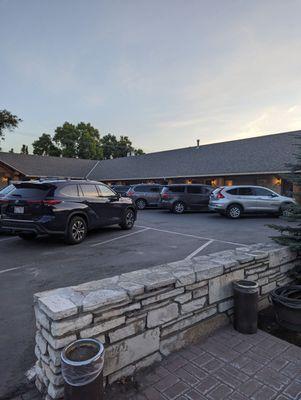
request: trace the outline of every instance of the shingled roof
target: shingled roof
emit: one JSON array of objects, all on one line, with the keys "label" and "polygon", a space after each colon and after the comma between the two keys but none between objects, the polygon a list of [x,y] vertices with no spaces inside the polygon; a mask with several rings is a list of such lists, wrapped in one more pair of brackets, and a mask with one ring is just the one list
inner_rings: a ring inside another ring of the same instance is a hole
[{"label": "shingled roof", "polygon": [[93,168],[96,165],[97,161],[71,158],[66,158],[46,156],[29,155],[0,152],[0,164],[1,162],[24,175],[28,177],[61,177],[80,178],[84,178]]},{"label": "shingled roof", "polygon": [[91,175],[93,179],[110,181],[117,180],[168,178],[202,176],[214,176],[271,173],[282,173],[288,170],[286,164],[294,161],[294,145],[296,141],[296,136],[301,136],[301,131],[276,134],[218,143],[159,152],[142,155],[102,161],[96,167]]},{"label": "shingled roof", "polygon": [[294,162],[294,147],[297,136],[301,136],[301,131],[290,132],[263,136],[186,148],[152,153],[140,156],[134,156],[101,161],[43,156],[16,154],[0,152],[0,161],[28,177],[58,177],[85,178],[89,173],[89,178],[101,181],[138,180],[165,178],[202,176],[217,176],[251,174],[282,173],[288,171],[287,164]]}]

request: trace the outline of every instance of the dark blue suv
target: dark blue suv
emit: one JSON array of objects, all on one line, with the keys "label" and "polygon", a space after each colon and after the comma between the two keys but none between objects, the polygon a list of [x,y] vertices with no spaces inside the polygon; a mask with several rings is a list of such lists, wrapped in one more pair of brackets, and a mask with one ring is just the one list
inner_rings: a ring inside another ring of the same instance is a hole
[{"label": "dark blue suv", "polygon": [[89,230],[117,224],[123,229],[131,229],[134,225],[136,218],[136,207],[131,199],[122,197],[103,183],[85,180],[46,180],[42,181],[21,182],[14,184],[16,189],[0,200],[1,213],[0,226],[3,231],[16,233],[25,240],[35,239],[39,234],[58,235],[63,236],[68,244],[78,244],[84,240]]}]

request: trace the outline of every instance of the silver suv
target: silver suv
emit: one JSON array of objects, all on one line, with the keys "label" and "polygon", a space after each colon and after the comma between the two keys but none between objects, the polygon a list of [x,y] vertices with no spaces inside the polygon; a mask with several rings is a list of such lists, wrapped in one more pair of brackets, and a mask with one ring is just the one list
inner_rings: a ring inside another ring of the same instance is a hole
[{"label": "silver suv", "polygon": [[246,185],[242,186],[230,186],[218,188],[212,192],[209,203],[209,209],[234,219],[238,218],[245,213],[268,213],[282,215],[288,207],[296,203],[294,199],[280,195],[269,189],[259,186],[249,186]]}]

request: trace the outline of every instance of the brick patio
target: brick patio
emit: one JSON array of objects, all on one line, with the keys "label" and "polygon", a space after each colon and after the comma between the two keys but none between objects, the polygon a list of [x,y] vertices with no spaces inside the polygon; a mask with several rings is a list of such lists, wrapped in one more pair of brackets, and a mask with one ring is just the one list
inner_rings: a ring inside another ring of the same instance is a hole
[{"label": "brick patio", "polygon": [[[221,400],[225,399],[232,400],[301,400],[301,348],[290,344],[261,331],[254,335],[242,335],[229,326],[218,331],[204,342],[190,346],[165,358],[162,362],[135,375],[130,382],[114,384],[106,394],[106,398],[112,400]],[[11,400],[39,400],[40,396],[33,390],[26,394],[16,397]]]},{"label": "brick patio", "polygon": [[118,384],[114,385],[107,394],[110,400],[124,399],[137,400],[220,400],[226,399],[237,400],[244,400],[248,399],[257,400],[301,400],[301,348],[289,344],[262,331],[254,335],[241,335],[230,327],[219,330],[206,341],[189,347],[166,358],[161,363],[138,374],[134,378],[133,382],[124,385]]}]

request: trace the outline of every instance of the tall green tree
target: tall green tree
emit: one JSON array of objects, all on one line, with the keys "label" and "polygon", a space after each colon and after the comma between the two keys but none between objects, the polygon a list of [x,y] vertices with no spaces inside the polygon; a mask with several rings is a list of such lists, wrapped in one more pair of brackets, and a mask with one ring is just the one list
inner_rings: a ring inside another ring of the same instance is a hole
[{"label": "tall green tree", "polygon": [[0,140],[4,140],[6,130],[7,131],[11,131],[16,128],[17,128],[19,124],[19,123],[23,121],[18,117],[7,110],[6,109],[2,109],[1,111],[0,109]]},{"label": "tall green tree", "polygon": [[91,123],[86,124],[82,122],[76,126],[78,133],[77,155],[79,158],[90,159],[103,159],[103,150],[101,144],[100,136],[99,131],[90,124]]},{"label": "tall green tree", "polygon": [[24,144],[23,144],[21,148],[21,154],[25,154],[28,155],[29,153],[28,146]]},{"label": "tall green tree", "polygon": [[116,150],[118,142],[117,137],[114,135],[109,133],[109,134],[106,135],[102,137],[101,141],[103,152],[103,158],[106,159],[115,158]]},{"label": "tall green tree", "polygon": [[62,154],[61,153],[60,149],[56,146],[54,144],[50,135],[45,133],[43,133],[37,140],[33,142],[32,147],[33,145],[33,154],[37,155],[48,156],[59,156]]},{"label": "tall green tree", "polygon": [[65,157],[75,158],[78,154],[78,147],[79,133],[75,125],[71,124],[72,123],[65,122],[61,127],[57,127],[54,135],[53,139],[56,144],[61,150],[62,156]]},{"label": "tall green tree", "polygon": [[273,224],[268,226],[280,232],[280,236],[273,236],[272,239],[280,244],[289,246],[292,250],[297,251],[301,251],[301,191],[300,193],[301,185],[301,136],[300,134],[296,136],[296,145],[295,160],[296,160],[294,164],[290,164],[287,166],[291,169],[291,173],[283,177],[293,183],[295,188],[297,188],[294,194],[297,202],[295,206],[288,208],[285,214],[286,215],[285,220],[299,222],[296,226],[288,225],[279,225]]}]

